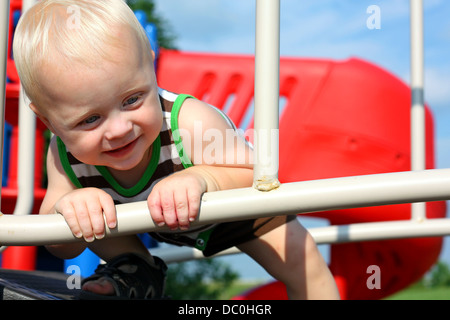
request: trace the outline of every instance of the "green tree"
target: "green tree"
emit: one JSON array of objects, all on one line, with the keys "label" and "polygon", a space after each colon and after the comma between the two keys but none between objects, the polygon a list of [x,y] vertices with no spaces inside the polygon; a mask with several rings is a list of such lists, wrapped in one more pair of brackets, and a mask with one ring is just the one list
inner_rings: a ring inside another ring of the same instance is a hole
[{"label": "green tree", "polygon": [[166,293],[171,299],[178,300],[212,300],[219,299],[221,294],[232,285],[234,281],[238,278],[238,274],[234,271],[226,264],[217,260],[211,259],[207,259],[190,262],[186,262],[169,265],[166,287]]},{"label": "green tree", "polygon": [[140,10],[144,11],[147,16],[147,21],[154,24],[157,29],[157,37],[159,46],[168,49],[176,49],[175,42],[176,38],[172,31],[171,31],[169,23],[162,17],[158,15],[155,11],[155,5],[153,0],[127,0],[127,3],[133,11]]},{"label": "green tree", "polygon": [[429,286],[431,287],[435,287],[450,286],[450,269],[448,265],[444,262],[440,261],[432,268],[430,275],[429,282]]}]

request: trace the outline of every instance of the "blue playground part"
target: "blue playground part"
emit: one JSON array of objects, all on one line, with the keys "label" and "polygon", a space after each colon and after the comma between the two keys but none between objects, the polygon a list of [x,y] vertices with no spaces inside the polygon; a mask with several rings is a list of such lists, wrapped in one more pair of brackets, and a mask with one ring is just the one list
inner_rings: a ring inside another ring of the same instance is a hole
[{"label": "blue playground part", "polygon": [[143,234],[138,234],[138,236],[142,243],[148,248],[155,248],[159,246],[158,242],[151,237],[148,233],[141,233]]},{"label": "blue playground part", "polygon": [[157,57],[159,52],[159,47],[157,41],[157,31],[156,26],[152,23],[148,23],[144,28],[144,29],[146,32],[150,42],[152,48],[155,53],[156,58]]},{"label": "blue playground part", "polygon": [[159,53],[159,47],[157,39],[157,30],[156,26],[152,23],[148,22],[146,13],[141,10],[137,10],[134,12],[136,17],[144,29],[150,42],[152,48],[155,53],[155,57],[158,57]]},{"label": "blue playground part", "polygon": [[8,180],[9,161],[10,155],[10,145],[12,130],[12,126],[6,122],[5,121],[4,128],[3,149],[3,159],[2,168],[3,172],[2,177],[2,185],[3,187],[7,186]]},{"label": "blue playground part", "polygon": [[81,273],[81,277],[85,278],[93,274],[100,261],[99,257],[87,248],[84,252],[75,258],[71,259],[64,260],[64,270],[67,274],[68,267],[75,265],[79,267]]}]

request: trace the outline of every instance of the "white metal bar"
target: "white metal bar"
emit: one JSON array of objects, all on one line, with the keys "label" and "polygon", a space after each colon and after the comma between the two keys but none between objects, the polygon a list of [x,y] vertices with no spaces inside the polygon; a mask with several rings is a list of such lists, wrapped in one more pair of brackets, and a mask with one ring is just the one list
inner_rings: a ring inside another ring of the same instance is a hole
[{"label": "white metal bar", "polygon": [[[29,107],[27,102],[27,98],[22,90],[19,91],[19,106],[18,125],[20,129],[19,131],[18,148],[18,170],[17,174],[18,180],[18,186],[16,203],[13,214],[16,215],[26,215],[31,213],[34,201],[34,171],[35,149],[35,139],[36,119],[34,114]],[[22,14],[26,12],[29,8],[35,4],[38,0],[22,0]],[[0,252],[4,251],[7,247],[4,246],[0,247]]]},{"label": "white metal bar", "polygon": [[[423,36],[423,0],[410,0],[411,48],[411,138],[411,170],[425,170],[425,155],[426,151],[425,128],[424,85],[424,59]],[[411,218],[414,220],[422,220],[426,218],[426,209],[424,203],[415,203],[412,205]]]},{"label": "white metal bar", "polygon": [[336,243],[366,241],[423,237],[432,237],[445,236],[450,234],[450,219],[443,218],[441,219],[426,219],[421,221],[407,220],[376,222],[359,223],[347,225],[336,225],[309,229],[317,244]]},{"label": "white metal bar", "polygon": [[412,144],[411,154],[412,162],[412,170],[425,170],[425,123],[424,100],[424,60],[423,37],[423,7],[422,0],[411,0],[411,86],[412,108],[411,112],[412,136],[411,134]]},{"label": "white metal bar", "polygon": [[[344,243],[366,241],[410,238],[421,237],[430,237],[445,236],[450,234],[450,219],[430,219],[422,221],[403,220],[382,222],[376,222],[360,223],[345,225],[337,225],[322,227],[308,228],[309,232],[314,239],[317,245],[326,244]],[[151,253],[161,258],[167,263],[174,263],[205,258],[199,249],[187,247],[169,247],[150,249]],[[232,247],[217,254],[215,257],[219,256],[242,253],[237,247]]]},{"label": "white metal bar", "polygon": [[[34,177],[35,143],[36,117],[29,107],[29,103],[28,99],[22,90],[20,90],[19,103],[19,124],[18,155],[18,188],[16,205],[13,214],[16,215],[26,215],[31,213],[34,200]],[[22,0],[22,13],[24,13],[30,9],[37,1],[35,0]]]},{"label": "white metal bar", "polygon": [[278,137],[279,115],[279,60],[280,56],[279,52],[280,24],[280,0],[258,0],[256,3],[256,37],[255,60],[255,91],[254,98],[255,102],[254,121],[254,143],[255,147],[254,182],[254,187],[259,190],[268,191],[278,187],[279,186],[278,175]]},{"label": "white metal bar", "polygon": [[[175,263],[193,260],[203,259],[205,258],[202,252],[195,248],[187,247],[165,246],[164,247],[152,248],[149,250],[152,254],[157,256],[163,259],[167,263]],[[226,250],[220,252],[213,256],[215,257],[233,254],[242,253],[240,250],[235,247],[233,247]]]},{"label": "white metal bar", "polygon": [[31,214],[34,200],[34,181],[35,139],[36,121],[35,116],[25,101],[26,98],[21,89],[19,100],[19,124],[18,155],[18,170],[17,174],[18,178],[18,194],[13,215],[24,215]]},{"label": "white metal bar", "polygon": [[[4,118],[5,107],[6,97],[6,78],[7,58],[8,50],[9,18],[10,0],[5,0],[0,2],[0,181],[2,180],[3,156],[4,123],[5,119]],[[0,194],[0,205],[1,203],[1,192]]]},{"label": "white metal bar", "polygon": [[[272,216],[284,214],[297,214],[331,210],[392,204],[446,200],[450,199],[450,169],[434,169],[432,170],[400,172],[298,182],[283,184],[278,188],[269,192],[261,192],[253,188],[236,189],[207,193],[203,196],[198,219],[191,226],[195,226],[213,223]],[[61,215],[40,215],[20,216],[4,215],[0,216],[0,245],[38,245],[80,241],[73,236]],[[118,224],[117,228],[107,231],[107,236],[113,236],[154,231],[170,231],[155,226],[150,216],[146,201],[116,205]]]}]

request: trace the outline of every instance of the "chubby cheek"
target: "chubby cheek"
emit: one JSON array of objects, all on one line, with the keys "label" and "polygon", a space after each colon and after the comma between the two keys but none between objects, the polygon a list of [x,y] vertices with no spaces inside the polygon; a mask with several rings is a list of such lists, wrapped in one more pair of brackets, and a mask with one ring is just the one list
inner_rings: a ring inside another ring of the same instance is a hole
[{"label": "chubby cheek", "polygon": [[64,141],[69,152],[80,161],[88,164],[95,165],[101,165],[101,154],[102,150],[101,147],[101,143],[99,143],[98,137],[91,136],[87,136],[81,137],[74,139],[69,138],[65,140],[62,136],[61,139]]},{"label": "chubby cheek", "polygon": [[158,104],[158,108],[152,107],[154,108],[149,108],[144,112],[141,115],[137,120],[136,125],[144,132],[148,139],[152,142],[156,139],[160,132],[162,127],[163,121],[163,114],[161,109]]}]

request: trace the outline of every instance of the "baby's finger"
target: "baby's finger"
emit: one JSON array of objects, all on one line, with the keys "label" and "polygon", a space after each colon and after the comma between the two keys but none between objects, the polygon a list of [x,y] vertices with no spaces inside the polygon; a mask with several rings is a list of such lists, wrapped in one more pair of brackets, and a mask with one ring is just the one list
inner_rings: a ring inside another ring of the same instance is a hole
[{"label": "baby's finger", "polygon": [[201,195],[202,195],[201,191],[196,191],[188,189],[189,212],[189,214],[188,212],[189,222],[193,222],[197,217],[200,209]]},{"label": "baby's finger", "polygon": [[101,194],[99,197],[100,203],[102,208],[106,223],[111,230],[117,226],[117,218],[115,205],[113,200],[110,195],[106,194]]},{"label": "baby's finger", "polygon": [[82,238],[83,235],[77,219],[75,210],[71,203],[69,202],[66,203],[63,199],[55,204],[55,212],[62,215],[70,229],[76,238]]},{"label": "baby's finger", "polygon": [[87,204],[87,208],[89,216],[91,223],[92,229],[95,239],[100,239],[104,238],[105,234],[105,222],[103,214],[103,210],[102,207],[99,202],[93,201],[89,201]]},{"label": "baby's finger", "polygon": [[77,201],[74,205],[75,210],[78,221],[78,223],[81,229],[81,231],[86,242],[93,242],[95,238],[94,236],[94,232],[92,226],[91,220],[88,209],[85,202],[81,201]]},{"label": "baby's finger", "polygon": [[187,193],[177,192],[174,195],[174,206],[176,211],[176,215],[178,222],[179,229],[186,230],[189,228],[189,205],[188,200]]},{"label": "baby's finger", "polygon": [[164,217],[162,213],[159,195],[158,191],[154,190],[152,192],[147,199],[148,209],[149,207],[150,214],[154,222],[157,226],[161,227],[165,225],[164,218]]},{"label": "baby's finger", "polygon": [[177,229],[178,225],[175,206],[174,197],[172,192],[160,192],[160,201],[162,213],[164,220],[165,224],[172,230]]}]

